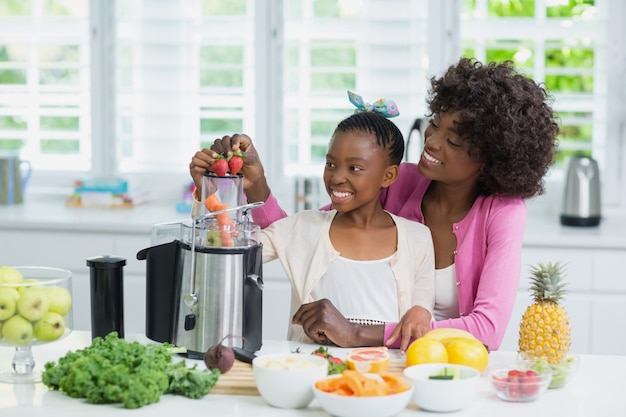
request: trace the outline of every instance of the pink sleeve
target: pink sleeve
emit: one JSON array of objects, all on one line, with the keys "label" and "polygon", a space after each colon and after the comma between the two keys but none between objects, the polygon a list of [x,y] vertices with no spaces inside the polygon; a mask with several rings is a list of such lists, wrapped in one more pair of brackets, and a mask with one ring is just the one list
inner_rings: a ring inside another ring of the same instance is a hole
[{"label": "pink sleeve", "polygon": [[401,338],[399,338],[391,345],[387,345],[386,342],[388,340],[392,333],[395,329],[397,327],[398,323],[385,323],[384,328],[384,333],[383,344],[389,348],[398,349],[400,348]]},{"label": "pink sleeve", "polygon": [[[260,207],[251,210],[252,217],[255,223],[256,223],[263,229],[278,220],[287,216],[286,212],[280,207],[277,200],[271,192],[264,204]],[[320,208],[320,210],[327,211],[331,209],[331,205],[329,204]]]},{"label": "pink sleeve", "polygon": [[271,192],[267,199],[263,205],[255,209],[251,210],[252,217],[255,223],[256,223],[263,229],[270,225],[275,221],[287,216],[285,212],[282,210],[273,194]]}]

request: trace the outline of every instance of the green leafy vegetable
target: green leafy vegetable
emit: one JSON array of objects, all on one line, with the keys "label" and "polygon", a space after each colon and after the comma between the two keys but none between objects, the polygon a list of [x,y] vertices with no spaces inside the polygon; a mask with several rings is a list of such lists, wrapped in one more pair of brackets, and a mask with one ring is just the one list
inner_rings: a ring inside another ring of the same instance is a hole
[{"label": "green leafy vegetable", "polygon": [[41,379],[48,388],[61,391],[72,398],[83,398],[94,404],[121,403],[124,408],[132,409],[158,402],[162,394],[176,394],[195,399],[202,398],[216,384],[220,374],[219,371],[197,370],[195,365],[191,368],[187,367],[185,361],[172,362],[172,353],[178,350],[171,344],[152,344],[144,345],[138,342],[130,342],[119,338],[115,331],[103,338],[97,337],[92,342],[91,346],[74,352],[70,351],[56,362],[47,362]]},{"label": "green leafy vegetable", "polygon": [[347,369],[347,365],[344,361],[339,358],[334,356],[330,353],[326,347],[320,347],[315,350],[311,353],[314,355],[320,356],[328,360],[329,363],[328,372],[329,375],[337,374],[341,374],[345,370]]}]

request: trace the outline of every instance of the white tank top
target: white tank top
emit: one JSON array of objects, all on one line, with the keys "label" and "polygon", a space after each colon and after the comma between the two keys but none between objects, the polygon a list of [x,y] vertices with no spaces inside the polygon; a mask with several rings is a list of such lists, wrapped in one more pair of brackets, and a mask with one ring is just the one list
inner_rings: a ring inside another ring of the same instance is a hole
[{"label": "white tank top", "polygon": [[398,322],[398,302],[396,285],[390,262],[394,255],[384,259],[369,261],[353,260],[340,257],[331,262],[327,271],[313,289],[312,294],[314,299],[328,298],[347,319],[358,322],[369,321],[363,324],[377,324],[387,322]]},{"label": "white tank top", "polygon": [[452,264],[444,269],[435,269],[435,298],[434,315],[436,321],[459,317],[458,297],[456,275],[455,264]]}]

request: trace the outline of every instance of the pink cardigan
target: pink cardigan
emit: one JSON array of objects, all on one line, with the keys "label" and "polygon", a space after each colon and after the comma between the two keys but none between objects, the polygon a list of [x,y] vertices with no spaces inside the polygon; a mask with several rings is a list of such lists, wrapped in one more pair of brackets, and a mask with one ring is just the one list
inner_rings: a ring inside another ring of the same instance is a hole
[{"label": "pink cardigan", "polygon": [[[498,349],[504,336],[514,305],[520,277],[522,243],[527,213],[526,205],[523,199],[492,196],[479,196],[464,219],[454,224],[451,232],[455,234],[457,241],[455,261],[460,317],[431,322],[431,328],[450,327],[459,328],[469,331],[492,350]],[[398,180],[382,193],[381,199],[386,210],[397,215],[424,223],[421,202],[430,182],[419,173],[416,164],[402,163]],[[251,211],[255,222],[265,227],[285,214],[271,194],[264,205]],[[389,324],[385,326],[385,341],[396,325]]]}]

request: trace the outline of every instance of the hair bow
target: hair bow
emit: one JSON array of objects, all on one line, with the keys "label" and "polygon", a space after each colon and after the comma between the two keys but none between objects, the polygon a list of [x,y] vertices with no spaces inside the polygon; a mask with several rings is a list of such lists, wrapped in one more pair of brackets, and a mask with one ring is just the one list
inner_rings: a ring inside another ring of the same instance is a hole
[{"label": "hair bow", "polygon": [[396,104],[393,100],[385,99],[380,99],[371,104],[364,102],[363,98],[359,95],[355,93],[348,90],[347,92],[350,102],[357,108],[356,112],[362,112],[373,111],[381,114],[386,117],[391,118],[395,117],[399,115],[399,110]]}]

